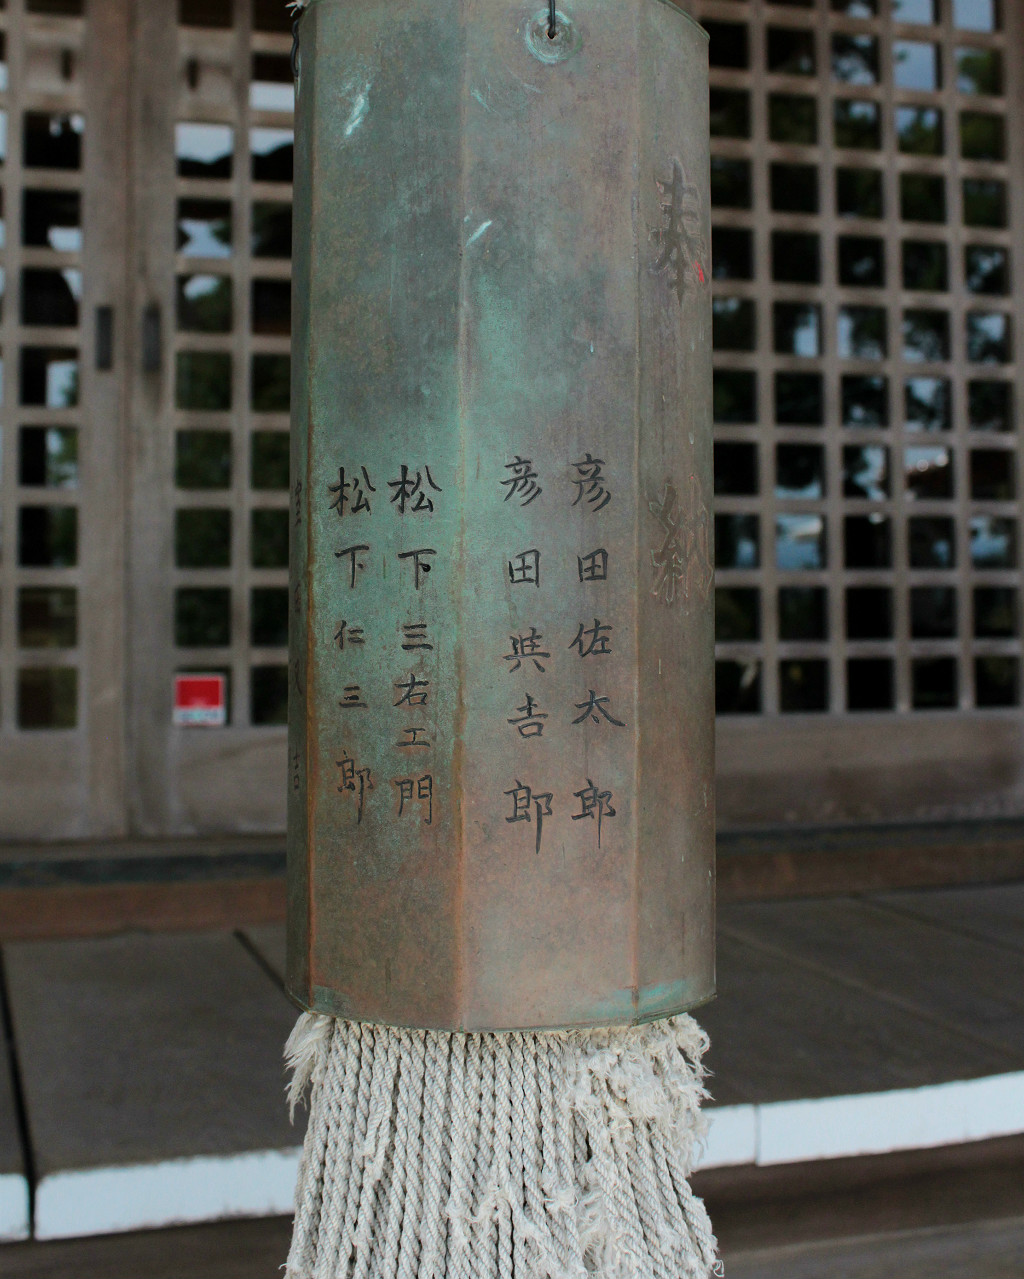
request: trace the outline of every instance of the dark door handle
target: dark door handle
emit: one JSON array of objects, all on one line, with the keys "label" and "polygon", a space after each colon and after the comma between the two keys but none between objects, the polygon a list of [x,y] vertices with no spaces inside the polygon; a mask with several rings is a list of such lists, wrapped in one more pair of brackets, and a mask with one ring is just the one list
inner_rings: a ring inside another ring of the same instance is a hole
[{"label": "dark door handle", "polygon": [[108,305],[101,305],[96,308],[95,346],[95,366],[98,371],[110,371],[113,367],[114,358],[113,345],[114,341],[113,328],[113,307]]},{"label": "dark door handle", "polygon": [[151,373],[160,372],[162,355],[161,310],[158,303],[151,303],[145,307],[142,319],[142,360],[143,372]]}]

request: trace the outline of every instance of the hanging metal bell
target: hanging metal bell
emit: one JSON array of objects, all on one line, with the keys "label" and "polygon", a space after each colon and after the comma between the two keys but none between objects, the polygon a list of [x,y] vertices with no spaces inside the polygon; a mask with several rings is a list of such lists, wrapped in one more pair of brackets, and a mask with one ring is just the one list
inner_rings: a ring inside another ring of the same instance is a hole
[{"label": "hanging metal bell", "polygon": [[394,1025],[473,1030],[628,1024],[692,1008],[713,994],[713,672],[707,62],[705,34],[674,5],[657,0],[568,0],[552,15],[533,0],[312,0],[301,18],[295,188],[289,885],[289,991],[307,1009]]}]

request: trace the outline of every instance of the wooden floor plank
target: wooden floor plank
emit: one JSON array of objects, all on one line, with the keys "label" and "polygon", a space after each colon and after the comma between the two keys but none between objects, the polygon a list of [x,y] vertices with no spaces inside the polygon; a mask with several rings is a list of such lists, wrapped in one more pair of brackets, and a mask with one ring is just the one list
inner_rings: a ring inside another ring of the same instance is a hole
[{"label": "wooden floor plank", "polygon": [[268,966],[277,976],[282,983],[285,977],[286,963],[286,926],[282,923],[247,927],[244,932],[249,941]]},{"label": "wooden floor plank", "polygon": [[25,1237],[29,1228],[29,1196],[16,1101],[13,1073],[12,1045],[7,1042],[2,1019],[0,1019],[0,1241]]},{"label": "wooden floor plank", "polygon": [[1012,949],[1024,951],[1024,883],[964,888],[882,894],[870,899],[904,915],[915,915],[968,935],[1000,943]]},{"label": "wooden floor plank", "polygon": [[722,1249],[732,1253],[820,1242],[858,1235],[944,1227],[981,1220],[1024,1218],[1024,1135],[957,1146],[766,1167],[753,1166],[697,1172],[692,1180],[693,1191],[706,1201]]},{"label": "wooden floor plank", "polygon": [[291,1231],[291,1218],[276,1217],[259,1220],[235,1221],[92,1238],[7,1245],[0,1256],[0,1267],[5,1279],[280,1279],[282,1265],[287,1255]]},{"label": "wooden floor plank", "polygon": [[1007,1054],[1000,1070],[1024,1068],[1024,954],[954,933],[929,922],[906,917],[851,897],[801,902],[755,903],[732,906],[722,913],[720,928],[746,942],[776,949],[792,957],[793,961],[823,970],[848,983],[855,983],[951,1029],[960,1041],[971,1040]]},{"label": "wooden floor plank", "polygon": [[283,878],[250,879],[203,882],[90,885],[60,885],[52,888],[0,889],[0,942],[106,936],[131,930],[168,931],[222,930],[285,920],[286,889]]},{"label": "wooden floor plank", "polygon": [[696,1014],[712,1038],[707,1061],[714,1074],[708,1085],[718,1104],[791,1100],[914,1087],[998,1073],[1008,1069],[1006,1054],[952,1038],[947,1032],[867,992],[855,990],[826,975],[811,972],[787,958],[767,953],[724,931],[718,937],[718,998]]},{"label": "wooden floor plank", "polygon": [[12,1075],[12,1064],[2,1027],[0,1022],[0,1176],[24,1173],[24,1166]]},{"label": "wooden floor plank", "polygon": [[814,897],[832,894],[878,892],[901,888],[925,888],[956,884],[993,884],[1024,879],[1024,821],[1013,819],[982,822],[909,823],[836,827],[720,831],[718,835],[718,900],[722,902]]},{"label": "wooden floor plank", "polygon": [[289,1126],[283,1096],[282,1046],[294,1020],[290,1004],[233,934],[130,935],[85,941],[8,944],[5,951],[12,1010],[37,1174],[295,1146],[302,1136]]},{"label": "wooden floor plank", "polygon": [[756,1253],[722,1254],[728,1279],[895,1279],[1019,1279],[1024,1272],[1024,1219],[1007,1222],[992,1222],[777,1249]]}]

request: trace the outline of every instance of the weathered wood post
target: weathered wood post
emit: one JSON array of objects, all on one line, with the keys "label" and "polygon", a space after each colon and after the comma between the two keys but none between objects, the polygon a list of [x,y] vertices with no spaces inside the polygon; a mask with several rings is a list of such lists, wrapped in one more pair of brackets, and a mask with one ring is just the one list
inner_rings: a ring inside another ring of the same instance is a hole
[{"label": "weathered wood post", "polygon": [[302,17],[296,148],[288,988],[303,1008],[353,1023],[459,1032],[625,1027],[681,1013],[713,995],[713,670],[707,62],[705,34],[674,5],[657,0],[572,0],[555,10],[522,0],[311,0]]}]

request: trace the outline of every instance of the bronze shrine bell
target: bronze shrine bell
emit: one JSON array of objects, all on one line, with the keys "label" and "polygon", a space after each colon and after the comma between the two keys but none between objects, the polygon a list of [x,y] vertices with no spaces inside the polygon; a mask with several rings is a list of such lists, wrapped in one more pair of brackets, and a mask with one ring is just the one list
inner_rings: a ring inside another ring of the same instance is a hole
[{"label": "bronze shrine bell", "polygon": [[288,990],[306,1009],[392,1025],[458,1030],[624,1025],[678,1013],[713,995],[713,672],[707,38],[691,19],[663,0],[573,0],[554,14],[522,0],[388,0],[388,4],[313,0],[301,17],[295,185]]}]

